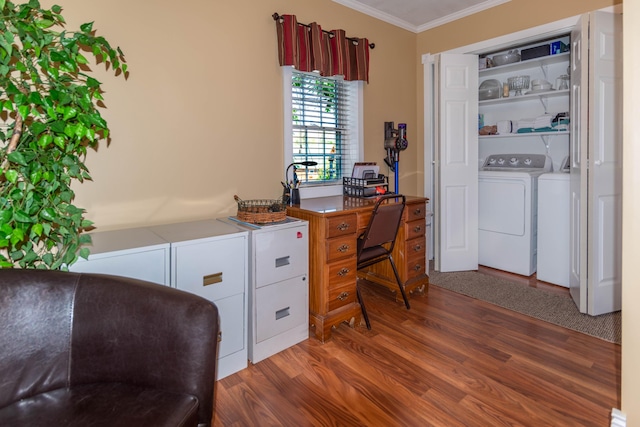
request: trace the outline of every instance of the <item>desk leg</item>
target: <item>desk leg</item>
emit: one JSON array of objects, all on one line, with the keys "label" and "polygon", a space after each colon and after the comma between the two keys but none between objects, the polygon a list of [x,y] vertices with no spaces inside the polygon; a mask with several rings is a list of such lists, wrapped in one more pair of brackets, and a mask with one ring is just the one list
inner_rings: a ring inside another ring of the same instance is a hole
[{"label": "desk leg", "polygon": [[321,316],[311,312],[309,318],[311,329],[317,339],[324,343],[330,339],[333,329],[338,327],[345,323],[347,323],[351,328],[355,328],[356,325],[360,325],[362,321],[362,315],[359,303],[353,303],[332,312],[332,314],[328,316]]}]

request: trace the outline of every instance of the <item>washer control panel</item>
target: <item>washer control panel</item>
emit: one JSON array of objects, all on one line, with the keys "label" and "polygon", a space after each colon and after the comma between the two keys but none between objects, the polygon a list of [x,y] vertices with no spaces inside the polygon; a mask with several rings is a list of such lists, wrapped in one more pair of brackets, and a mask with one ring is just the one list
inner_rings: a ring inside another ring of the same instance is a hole
[{"label": "washer control panel", "polygon": [[501,170],[510,171],[551,171],[552,165],[550,157],[543,154],[499,154],[497,155],[491,155],[486,158],[482,167],[481,170],[488,171],[497,171]]}]

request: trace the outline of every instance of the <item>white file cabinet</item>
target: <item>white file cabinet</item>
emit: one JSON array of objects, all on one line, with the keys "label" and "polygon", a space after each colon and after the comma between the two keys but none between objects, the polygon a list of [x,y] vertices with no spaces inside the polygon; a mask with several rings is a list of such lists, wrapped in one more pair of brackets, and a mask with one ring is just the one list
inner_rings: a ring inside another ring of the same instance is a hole
[{"label": "white file cabinet", "polygon": [[221,336],[217,376],[218,380],[247,367],[248,354],[247,337],[248,233],[233,226],[214,220],[206,220],[150,227],[152,231],[171,244],[171,265],[170,284],[174,287],[197,294],[214,302],[219,309]]},{"label": "white file cabinet", "polygon": [[140,279],[164,285],[169,285],[170,251],[170,244],[146,228],[136,228],[134,229],[108,231],[91,233],[92,243],[86,247],[90,248],[90,254],[87,260],[81,258],[69,267],[70,271],[76,272],[109,274]]},{"label": "white file cabinet", "polygon": [[254,364],[308,338],[309,334],[308,319],[308,259],[309,243],[307,222],[289,217],[285,222],[272,225],[257,226],[240,223],[227,218],[219,218],[223,223],[234,224],[250,233],[249,245],[249,360]]}]

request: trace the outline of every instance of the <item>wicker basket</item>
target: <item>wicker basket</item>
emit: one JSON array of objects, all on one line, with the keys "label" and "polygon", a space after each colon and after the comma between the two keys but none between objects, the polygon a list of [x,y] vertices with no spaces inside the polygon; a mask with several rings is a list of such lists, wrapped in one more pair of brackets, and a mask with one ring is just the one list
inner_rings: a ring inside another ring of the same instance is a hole
[{"label": "wicker basket", "polygon": [[286,206],[281,200],[275,199],[249,200],[241,200],[238,196],[234,196],[234,198],[238,204],[237,215],[238,220],[249,223],[258,224],[265,224],[279,222],[286,220]]}]

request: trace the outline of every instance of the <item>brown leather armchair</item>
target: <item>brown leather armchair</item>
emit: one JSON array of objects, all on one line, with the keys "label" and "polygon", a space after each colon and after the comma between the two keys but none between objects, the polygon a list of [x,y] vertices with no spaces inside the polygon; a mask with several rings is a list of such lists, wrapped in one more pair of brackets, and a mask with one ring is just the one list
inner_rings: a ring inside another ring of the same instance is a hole
[{"label": "brown leather armchair", "polygon": [[213,303],[196,295],[159,285],[122,277],[54,271],[13,269],[0,271],[0,426],[83,426],[137,426],[209,426],[212,420],[219,323],[218,310]]}]

